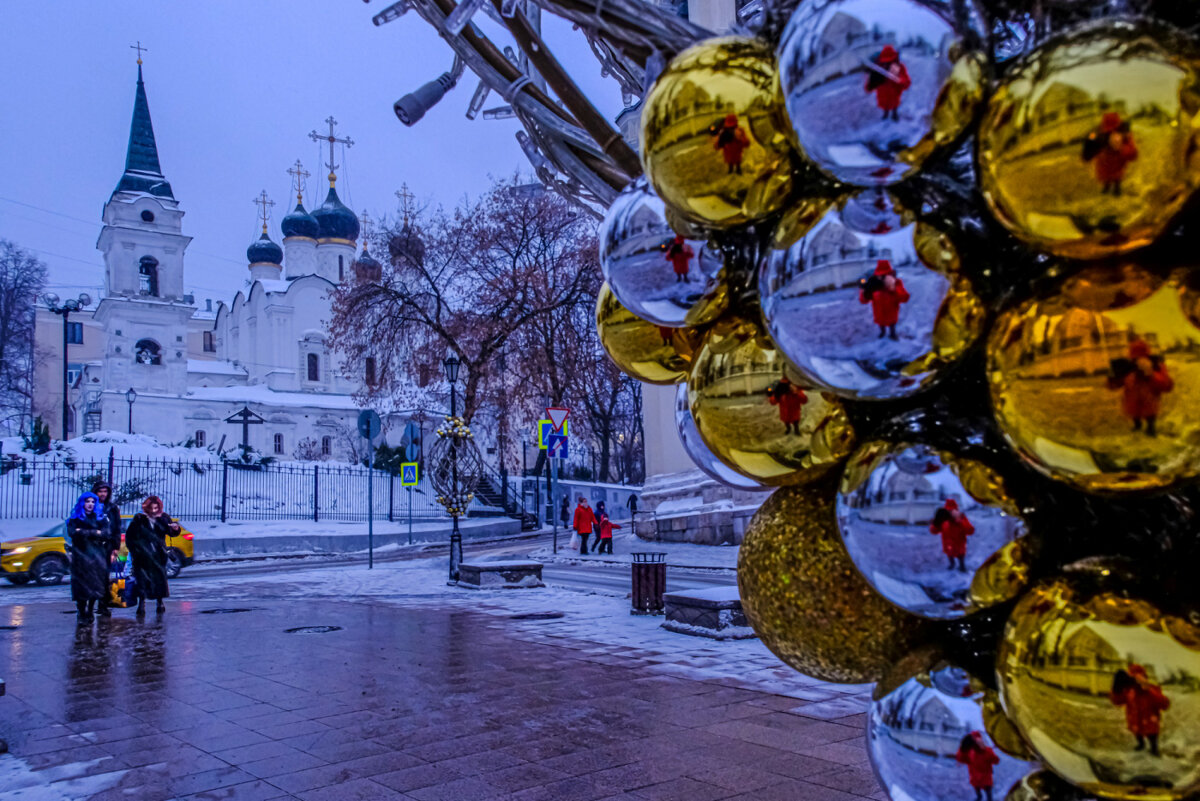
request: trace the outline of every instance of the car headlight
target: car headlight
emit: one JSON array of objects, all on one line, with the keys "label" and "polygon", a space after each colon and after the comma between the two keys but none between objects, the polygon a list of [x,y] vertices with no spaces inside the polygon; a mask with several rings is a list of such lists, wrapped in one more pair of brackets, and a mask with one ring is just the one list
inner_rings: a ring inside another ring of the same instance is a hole
[{"label": "car headlight", "polygon": [[12,555],[17,555],[22,554],[31,550],[31,546],[21,546],[8,551]]}]

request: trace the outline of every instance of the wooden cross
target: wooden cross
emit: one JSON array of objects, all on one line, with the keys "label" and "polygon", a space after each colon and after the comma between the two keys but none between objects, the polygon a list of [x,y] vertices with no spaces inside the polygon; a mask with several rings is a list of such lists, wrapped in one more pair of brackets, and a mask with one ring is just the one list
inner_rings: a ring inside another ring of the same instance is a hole
[{"label": "wooden cross", "polygon": [[129,47],[132,49],[134,49],[138,52],[137,63],[140,67],[143,63],[142,58],[141,59],[142,52],[148,52],[148,48],[145,48],[140,45],[140,40],[138,40],[136,44]]},{"label": "wooden cross", "polygon": [[405,182],[401,188],[394,193],[400,201],[404,225],[408,224],[409,219],[411,212],[411,205],[415,197],[409,190]]},{"label": "wooden cross", "polygon": [[275,203],[269,200],[264,188],[259,195],[252,203],[260,207],[259,216],[262,222],[262,230],[265,235],[268,229],[267,224],[270,216],[269,207],[273,207]]},{"label": "wooden cross", "polygon": [[329,142],[329,160],[326,165],[330,171],[329,177],[331,188],[336,180],[335,171],[338,166],[334,160],[334,147],[336,143],[341,143],[347,148],[351,147],[354,143],[352,139],[348,136],[341,138],[336,137],[334,131],[337,121],[331,116],[324,121],[329,125],[329,131],[328,135],[319,135],[315,129],[310,132],[309,136],[313,141],[318,142],[323,140]]},{"label": "wooden cross", "polygon": [[302,203],[303,199],[303,192],[305,187],[306,179],[310,176],[309,172],[304,170],[301,162],[298,158],[294,165],[285,172],[292,176],[293,186],[297,194],[297,199],[298,203]]},{"label": "wooden cross", "polygon": [[224,421],[228,423],[240,423],[242,426],[242,443],[243,449],[248,448],[248,435],[249,425],[256,424],[262,424],[265,422],[263,418],[249,409],[247,405]]}]

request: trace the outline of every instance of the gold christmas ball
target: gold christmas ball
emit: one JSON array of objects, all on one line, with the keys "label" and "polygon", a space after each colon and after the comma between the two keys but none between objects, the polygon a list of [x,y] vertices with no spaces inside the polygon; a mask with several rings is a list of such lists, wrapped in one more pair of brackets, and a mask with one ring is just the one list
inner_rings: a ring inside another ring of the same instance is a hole
[{"label": "gold christmas ball", "polygon": [[747,529],[738,557],[738,584],[744,612],[763,643],[786,664],[809,676],[832,682],[855,683],[875,681],[923,635],[926,623],[888,603],[861,578],[846,552],[837,533],[833,500],[836,482],[832,478],[810,487],[788,487],[776,491],[758,510]]},{"label": "gold christmas ball", "polygon": [[783,207],[792,188],[792,155],[776,79],[775,59],[769,48],[755,40],[738,36],[708,39],[677,54],[645,97],[642,114],[641,151],[645,171],[660,199],[692,222],[715,228],[727,228],[757,220]]},{"label": "gold christmas ball", "polygon": [[697,352],[688,381],[690,410],[700,437],[716,457],[740,474],[771,487],[809,482],[839,465],[849,454],[854,444],[854,433],[841,401],[830,393],[815,389],[803,380],[757,324],[741,318],[725,318],[710,329]]},{"label": "gold christmas ball", "polygon": [[1039,249],[1070,258],[1096,259],[1147,245],[1161,234],[1200,182],[1200,79],[1194,47],[1173,31],[1146,23],[1110,22],[1052,40],[1031,53],[993,93],[979,131],[978,162],[983,193],[996,218],[1018,237]]},{"label": "gold christmas ball", "polygon": [[1186,312],[1195,296],[1184,269],[1163,275],[1132,265],[1088,267],[1059,282],[1048,296],[1029,300],[1001,314],[988,341],[988,376],[995,415],[1008,441],[1039,471],[1089,491],[1113,493],[1164,488],[1195,477],[1200,471],[1200,406],[1193,401],[1200,388],[1200,330]]},{"label": "gold christmas ball", "polygon": [[1042,769],[1031,773],[1024,777],[1013,786],[1005,797],[1003,801],[1091,801],[1089,797],[1077,788],[1070,785],[1048,770]]},{"label": "gold christmas ball", "polygon": [[692,356],[700,340],[700,332],[691,328],[669,328],[656,325],[638,317],[621,305],[605,282],[597,299],[596,322],[599,339],[611,359],[621,370],[640,381],[653,384],[676,384],[686,379]]},{"label": "gold christmas ball", "polygon": [[1149,801],[1174,801],[1200,791],[1200,615],[1170,612],[1133,591],[1125,578],[1102,562],[1072,567],[1064,575],[1037,585],[1016,606],[1007,625],[996,663],[1004,707],[1024,738],[1049,769],[1083,790],[1110,798]]}]

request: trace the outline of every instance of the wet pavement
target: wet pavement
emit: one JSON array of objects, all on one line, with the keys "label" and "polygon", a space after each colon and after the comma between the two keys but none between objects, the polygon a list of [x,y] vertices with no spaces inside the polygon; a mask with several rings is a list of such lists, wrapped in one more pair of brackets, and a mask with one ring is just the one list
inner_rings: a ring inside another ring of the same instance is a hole
[{"label": "wet pavement", "polygon": [[[882,796],[866,763],[859,704],[815,694],[809,717],[800,691],[787,696],[733,685],[727,678],[672,675],[667,664],[632,645],[596,645],[552,636],[567,618],[484,614],[454,605],[439,608],[307,600],[214,602],[174,600],[166,616],[138,621],[126,610],[109,621],[79,628],[63,603],[34,603],[0,609],[0,677],[7,679],[9,695],[0,699],[0,736],[8,740],[12,754],[0,758],[0,801],[91,799],[275,799],[540,799],[570,801],[611,798],[851,801]],[[719,653],[724,644],[679,637],[702,654]]]}]

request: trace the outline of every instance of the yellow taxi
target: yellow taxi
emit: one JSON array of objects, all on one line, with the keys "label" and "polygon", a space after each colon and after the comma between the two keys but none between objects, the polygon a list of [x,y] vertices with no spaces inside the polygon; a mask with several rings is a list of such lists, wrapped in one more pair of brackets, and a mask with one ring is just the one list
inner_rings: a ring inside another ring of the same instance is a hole
[{"label": "yellow taxi", "polygon": [[[20,585],[33,581],[42,586],[59,584],[70,573],[65,534],[66,525],[62,522],[41,535],[0,542],[0,571],[9,582]],[[194,535],[182,526],[179,535],[167,538],[167,573],[170,578],[177,577],[183,567],[191,565],[194,560]],[[133,515],[122,515],[122,533]]]}]

